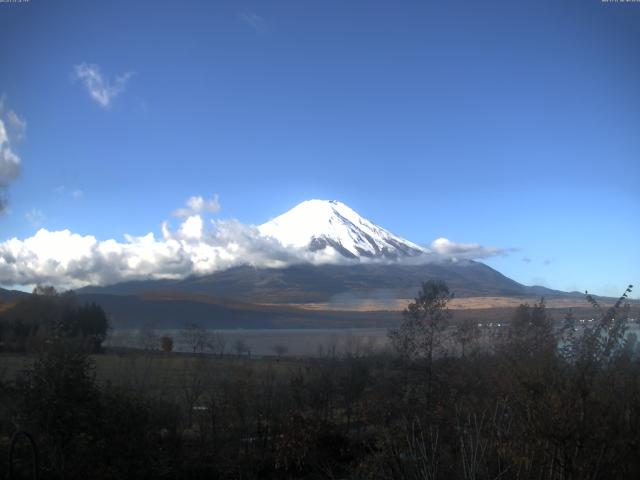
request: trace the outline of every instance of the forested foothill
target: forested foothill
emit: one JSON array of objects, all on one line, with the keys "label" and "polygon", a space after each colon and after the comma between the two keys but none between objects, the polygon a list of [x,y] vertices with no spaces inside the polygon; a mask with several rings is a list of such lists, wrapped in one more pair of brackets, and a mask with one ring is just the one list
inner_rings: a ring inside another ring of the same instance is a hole
[{"label": "forested foothill", "polygon": [[[629,332],[628,288],[615,304],[605,307],[589,295],[596,321],[583,323],[569,313],[562,324],[554,324],[542,301],[515,309],[507,326],[487,339],[474,322],[453,323],[447,305],[454,296],[445,283],[429,280],[405,311],[398,326],[389,331],[389,350],[375,352],[355,343],[340,354],[330,351],[318,358],[291,358],[280,348],[273,357],[252,360],[242,355],[179,354],[172,351],[172,339],[165,337],[156,352],[132,351],[115,353],[99,348],[107,330],[106,317],[98,305],[77,305],[72,296],[44,289],[2,312],[2,348],[0,368],[0,450],[7,451],[14,436],[12,456],[0,455],[0,478],[11,469],[16,478],[27,478],[36,463],[40,478],[65,479],[177,478],[238,479],[280,478],[329,479],[640,479],[640,363],[635,336]],[[17,370],[7,366],[18,357],[26,359]],[[456,353],[444,335],[452,330]]]},{"label": "forested foothill", "polygon": [[94,303],[78,303],[74,291],[58,292],[52,287],[39,287],[35,288],[31,295],[22,296],[14,303],[0,309],[0,351],[27,352],[35,352],[43,350],[56,341],[64,340],[92,353],[99,352],[108,332],[108,319],[102,307]]}]

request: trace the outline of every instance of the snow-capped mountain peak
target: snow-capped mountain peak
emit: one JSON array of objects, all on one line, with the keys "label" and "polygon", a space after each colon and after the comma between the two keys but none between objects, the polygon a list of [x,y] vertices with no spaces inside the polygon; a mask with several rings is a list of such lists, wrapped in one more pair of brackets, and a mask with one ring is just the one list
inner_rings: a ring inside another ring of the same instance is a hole
[{"label": "snow-capped mountain peak", "polygon": [[426,252],[423,248],[394,234],[364,218],[342,202],[331,200],[309,200],[301,203],[285,213],[259,226],[259,230],[262,235],[276,239],[285,246],[297,248],[304,248],[314,251],[332,248],[346,258],[395,258],[418,255]]}]

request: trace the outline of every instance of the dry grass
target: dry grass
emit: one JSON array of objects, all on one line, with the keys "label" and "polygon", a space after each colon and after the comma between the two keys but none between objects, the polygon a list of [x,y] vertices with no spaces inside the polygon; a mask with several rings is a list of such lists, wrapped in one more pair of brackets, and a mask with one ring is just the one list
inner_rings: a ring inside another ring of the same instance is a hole
[{"label": "dry grass", "polygon": [[[401,311],[414,299],[365,299],[347,302],[315,303],[291,304],[289,305],[308,310],[321,311],[358,311],[362,312],[371,311]],[[503,308],[515,308],[524,303],[532,304],[540,299],[529,297],[466,297],[462,298],[456,298],[450,302],[450,309],[459,310]],[[561,298],[545,300],[548,308],[590,308],[589,304],[585,298]]]},{"label": "dry grass", "polygon": [[[250,371],[252,375],[260,376],[268,370],[283,374],[292,370],[297,364],[294,359],[280,360],[273,358],[263,358],[256,360],[245,358],[217,357],[180,354],[165,354],[140,351],[131,351],[122,354],[110,353],[91,356],[95,366],[96,379],[102,384],[108,384],[138,391],[165,393],[181,390],[194,376],[204,376],[212,382],[220,381],[241,371]],[[29,368],[37,359],[37,354],[13,353],[1,353],[0,358],[0,381],[11,381],[21,372]]]}]

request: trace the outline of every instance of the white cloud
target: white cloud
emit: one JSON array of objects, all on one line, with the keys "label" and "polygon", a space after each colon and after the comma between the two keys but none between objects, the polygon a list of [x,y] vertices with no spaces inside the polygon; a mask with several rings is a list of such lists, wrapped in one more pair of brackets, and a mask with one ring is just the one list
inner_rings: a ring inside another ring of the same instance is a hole
[{"label": "white cloud", "polygon": [[102,108],[108,108],[116,97],[125,90],[127,83],[133,74],[129,72],[116,76],[114,80],[110,81],[107,77],[103,75],[98,65],[94,64],[82,63],[74,67],[75,77],[82,81],[92,99],[98,103]]},{"label": "white cloud", "polygon": [[2,136],[7,134],[6,133],[3,121],[0,118],[0,186],[6,186],[17,177],[20,171],[21,163],[20,157],[14,153],[8,140],[2,141]]},{"label": "white cloud", "polygon": [[26,129],[27,125],[25,120],[17,115],[13,110],[9,110],[6,115],[7,121],[11,128],[13,129],[16,141],[20,141],[23,140],[26,133]]},{"label": "white cloud", "polygon": [[0,285],[34,285],[38,283],[52,284],[64,288],[77,288],[88,284],[101,285],[130,280],[153,279],[176,279],[195,274],[202,275],[239,265],[252,265],[258,267],[280,267],[303,261],[316,261],[323,263],[324,259],[309,252],[286,249],[275,240],[262,237],[256,228],[233,220],[210,222],[207,226],[199,214],[186,219],[174,233],[163,223],[163,239],[157,239],[152,232],[140,237],[125,235],[125,242],[119,242],[112,239],[101,241],[90,235],[82,236],[66,230],[52,231],[41,229],[33,236],[22,240],[12,238],[0,243]]},{"label": "white cloud", "polygon": [[[105,285],[123,281],[153,279],[180,279],[192,275],[203,275],[241,265],[278,268],[298,263],[331,264],[347,264],[355,262],[342,256],[332,247],[312,252],[303,247],[297,248],[285,247],[274,238],[261,235],[257,227],[234,220],[205,220],[201,214],[219,210],[217,196],[207,202],[201,197],[190,197],[185,208],[189,213],[174,230],[165,221],[161,227],[162,235],[158,238],[152,233],[137,237],[125,234],[123,242],[112,239],[100,240],[90,235],[79,235],[68,230],[52,231],[42,228],[29,238],[23,239],[11,238],[0,243],[0,285],[20,285],[51,284],[61,288],[76,288],[87,285]],[[482,258],[503,253],[501,249],[483,247],[477,244],[457,244],[441,237],[432,243],[430,252],[421,257],[408,259],[406,263],[425,263],[445,259]],[[33,211],[33,217],[37,220],[39,211]]]},{"label": "white cloud", "polygon": [[202,238],[203,232],[203,222],[202,218],[198,215],[194,215],[187,218],[185,222],[181,226],[179,231],[180,237],[186,240],[198,240]]},{"label": "white cloud", "polygon": [[32,209],[25,214],[25,217],[33,227],[40,227],[45,217],[42,211],[33,207]]},{"label": "white cloud", "polygon": [[220,211],[221,207],[217,194],[212,199],[206,200],[201,196],[191,196],[186,202],[186,207],[177,209],[173,213],[174,216],[186,218],[196,214],[211,213],[216,213]]},{"label": "white cloud", "polygon": [[264,18],[254,13],[246,12],[239,15],[239,18],[253,29],[260,34],[265,32],[266,28],[266,22]]},{"label": "white cloud", "polygon": [[7,212],[7,202],[6,197],[9,184],[20,174],[21,168],[21,158],[14,152],[14,144],[23,139],[26,131],[26,122],[22,119],[12,110],[5,111],[5,99],[3,95],[0,99],[0,214]]},{"label": "white cloud", "polygon": [[75,200],[81,200],[84,196],[84,191],[80,189],[69,190],[65,185],[58,185],[54,190],[56,194],[63,196],[68,196]]},{"label": "white cloud", "polygon": [[460,259],[480,259],[500,255],[504,255],[513,250],[493,247],[485,247],[477,243],[457,243],[443,237],[441,237],[430,243],[430,250],[438,255],[449,258]]}]

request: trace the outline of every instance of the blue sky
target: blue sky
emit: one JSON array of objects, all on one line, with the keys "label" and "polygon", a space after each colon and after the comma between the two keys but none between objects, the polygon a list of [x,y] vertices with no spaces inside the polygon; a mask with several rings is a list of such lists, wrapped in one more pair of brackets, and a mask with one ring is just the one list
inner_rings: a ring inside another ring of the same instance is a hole
[{"label": "blue sky", "polygon": [[[259,224],[309,198],[339,199],[369,219],[417,243],[428,244],[437,237],[515,250],[483,261],[518,281],[567,290],[588,290],[613,296],[640,279],[640,4],[612,4],[595,0],[411,2],[277,1],[272,2],[60,1],[33,0],[18,4],[0,4],[0,87],[5,113],[11,111],[27,123],[23,138],[13,137],[9,148],[20,158],[21,174],[7,182],[8,212],[0,217],[0,241],[31,238],[39,227],[122,241],[124,235],[160,234],[162,221],[180,224],[171,213],[193,195],[218,196],[222,207],[214,218],[234,218],[245,224]],[[97,70],[112,90],[92,99],[85,82]]]}]

